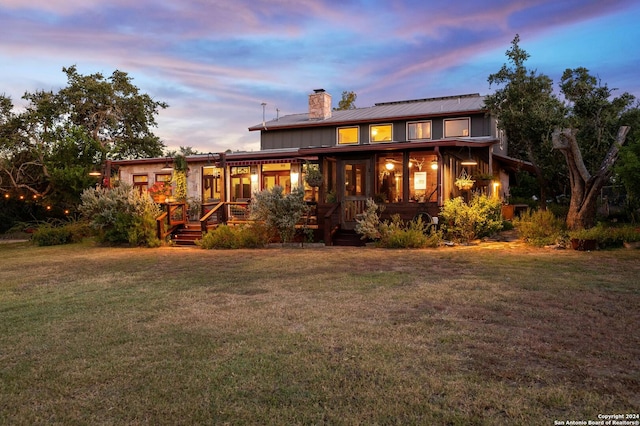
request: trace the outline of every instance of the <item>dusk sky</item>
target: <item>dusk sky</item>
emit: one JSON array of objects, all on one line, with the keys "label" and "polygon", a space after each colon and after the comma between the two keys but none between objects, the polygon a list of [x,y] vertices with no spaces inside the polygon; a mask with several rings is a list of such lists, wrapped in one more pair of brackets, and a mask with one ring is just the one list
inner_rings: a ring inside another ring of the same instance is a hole
[{"label": "dusk sky", "polygon": [[551,77],[556,86],[564,69],[584,66],[610,87],[640,96],[640,0],[521,0],[452,1],[448,0],[173,0],[0,0],[0,94],[11,96],[15,104],[21,105],[24,91],[57,90],[67,84],[62,68],[75,65],[81,74],[100,72],[107,76],[117,69],[128,73],[137,87],[170,107],[160,112],[156,132],[170,149],[188,145],[202,152],[259,150],[259,132],[249,132],[247,128],[262,121],[264,101],[267,120],[280,116],[307,111],[308,94],[321,87],[331,94],[336,107],[344,90],[357,92],[357,107],[365,107],[380,102],[472,93],[489,94],[496,88],[488,86],[487,78],[506,62],[505,52],[516,34],[521,36],[520,46],[531,55],[527,66]]}]

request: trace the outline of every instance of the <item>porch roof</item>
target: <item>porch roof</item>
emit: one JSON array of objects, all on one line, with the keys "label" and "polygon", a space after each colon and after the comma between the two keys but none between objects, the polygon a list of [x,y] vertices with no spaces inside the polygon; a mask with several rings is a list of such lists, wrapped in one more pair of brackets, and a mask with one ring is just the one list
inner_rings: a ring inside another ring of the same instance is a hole
[{"label": "porch roof", "polygon": [[504,165],[505,167],[515,171],[522,170],[531,172],[535,172],[535,166],[530,162],[499,154],[493,153],[493,159],[498,162]]}]

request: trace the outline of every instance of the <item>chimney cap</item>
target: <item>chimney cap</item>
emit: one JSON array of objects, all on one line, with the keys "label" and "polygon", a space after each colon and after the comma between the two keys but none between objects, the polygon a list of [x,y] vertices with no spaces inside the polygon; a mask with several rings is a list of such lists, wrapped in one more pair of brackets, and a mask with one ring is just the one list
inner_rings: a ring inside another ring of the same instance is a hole
[{"label": "chimney cap", "polygon": [[314,92],[317,93],[321,93],[325,92],[325,89],[319,88],[321,89],[314,89]]}]

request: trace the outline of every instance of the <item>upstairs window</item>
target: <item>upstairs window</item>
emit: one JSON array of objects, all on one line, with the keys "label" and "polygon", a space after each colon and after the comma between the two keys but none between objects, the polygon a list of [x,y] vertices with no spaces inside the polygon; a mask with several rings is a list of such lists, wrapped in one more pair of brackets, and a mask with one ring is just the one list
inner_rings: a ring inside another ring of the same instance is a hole
[{"label": "upstairs window", "polygon": [[393,140],[393,126],[390,124],[386,124],[382,125],[370,125],[370,143],[383,142],[388,142]]},{"label": "upstairs window", "polygon": [[356,125],[356,127],[345,127],[337,129],[338,135],[337,139],[339,145],[346,144],[359,144],[359,129]]},{"label": "upstairs window", "polygon": [[444,120],[444,138],[455,137],[469,137],[470,133],[470,120],[467,118],[463,118],[459,119],[454,119]]},{"label": "upstairs window", "polygon": [[408,123],[408,140],[429,140],[432,138],[431,131],[432,121],[422,121],[420,122],[412,122]]}]

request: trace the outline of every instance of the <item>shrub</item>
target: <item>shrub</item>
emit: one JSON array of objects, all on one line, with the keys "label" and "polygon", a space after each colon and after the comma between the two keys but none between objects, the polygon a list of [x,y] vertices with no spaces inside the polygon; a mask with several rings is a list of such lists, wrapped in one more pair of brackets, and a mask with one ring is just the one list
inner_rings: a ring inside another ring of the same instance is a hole
[{"label": "shrub", "polygon": [[503,225],[501,215],[501,200],[488,197],[484,195],[474,195],[468,205],[461,197],[447,200],[440,211],[440,222],[443,230],[446,237],[455,241],[464,242],[468,242],[474,239],[490,235],[501,230]]},{"label": "shrub", "polygon": [[204,249],[227,249],[250,248],[257,248],[264,247],[268,241],[268,236],[266,228],[263,224],[257,223],[233,227],[225,225],[221,225],[207,232],[201,240],[197,240],[195,244]]},{"label": "shrub", "polygon": [[366,207],[364,213],[360,218],[356,218],[355,232],[362,236],[361,239],[377,240],[381,238],[380,228],[380,218],[378,211],[382,212],[385,206],[378,206],[373,199],[370,198],[366,200]]},{"label": "shrub", "polygon": [[104,243],[126,243],[137,246],[147,246],[154,247],[161,244],[156,235],[156,223],[155,218],[161,214],[160,208],[148,195],[140,193],[129,185],[123,184],[112,189],[104,188],[95,189],[91,188],[85,190],[81,196],[82,203],[79,208],[82,215],[89,220],[92,228],[96,231],[98,240]]},{"label": "shrub", "polygon": [[274,187],[257,193],[251,203],[250,208],[252,220],[262,221],[270,233],[277,233],[283,243],[290,242],[295,235],[297,225],[309,208],[304,200],[304,188],[298,187],[288,194],[283,194],[283,188],[279,186]]},{"label": "shrub", "polygon": [[84,222],[70,222],[59,226],[55,226],[48,224],[40,225],[32,236],[32,241],[39,246],[48,246],[65,244],[81,242],[86,237],[90,236],[92,233],[88,223]]},{"label": "shrub", "polygon": [[437,247],[441,240],[439,232],[428,232],[428,228],[429,224],[423,222],[421,217],[407,223],[403,222],[398,215],[393,215],[390,221],[386,221],[380,224],[379,228],[380,238],[377,244],[379,247],[390,248],[416,248]]},{"label": "shrub", "polygon": [[519,236],[526,242],[535,246],[541,246],[559,243],[564,239],[565,229],[565,222],[556,216],[549,210],[534,210],[528,209],[521,214],[519,218],[514,221],[514,225],[518,231]]}]

